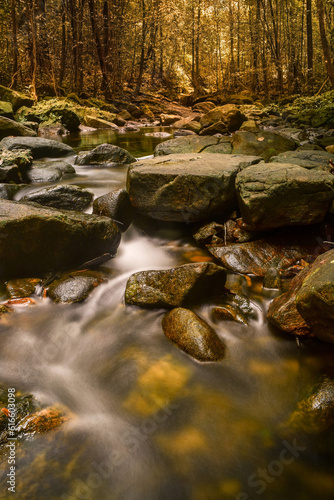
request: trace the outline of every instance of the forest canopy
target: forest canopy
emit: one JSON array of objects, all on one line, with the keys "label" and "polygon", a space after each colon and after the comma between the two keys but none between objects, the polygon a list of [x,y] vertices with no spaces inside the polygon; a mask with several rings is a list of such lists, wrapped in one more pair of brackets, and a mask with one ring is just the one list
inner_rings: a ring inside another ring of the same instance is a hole
[{"label": "forest canopy", "polygon": [[107,97],[121,96],[126,90],[138,95],[141,90],[160,92],[172,97],[191,92],[197,94],[213,92],[229,94],[246,90],[271,96],[301,93],[311,93],[334,88],[334,73],[332,65],[332,56],[334,49],[334,2],[325,0],[8,0],[0,0],[0,36],[2,50],[0,56],[0,80],[3,85],[28,90],[33,96],[46,95],[64,95],[70,92],[90,94],[102,93]]}]

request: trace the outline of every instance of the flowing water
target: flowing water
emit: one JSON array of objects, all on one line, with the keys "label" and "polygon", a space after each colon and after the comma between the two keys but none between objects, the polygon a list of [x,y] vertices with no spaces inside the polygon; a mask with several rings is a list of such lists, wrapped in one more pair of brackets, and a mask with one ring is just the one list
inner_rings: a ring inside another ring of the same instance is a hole
[{"label": "flowing water", "polygon": [[[18,310],[2,323],[0,335],[0,381],[3,386],[32,394],[45,406],[60,405],[67,413],[69,420],[58,429],[37,437],[30,436],[17,447],[16,497],[22,500],[247,500],[251,499],[280,500],[328,499],[334,496],[334,480],[332,472],[334,434],[329,430],[321,434],[296,429],[286,422],[298,403],[324,375],[334,376],[333,347],[309,340],[298,343],[267,326],[264,313],[275,293],[263,290],[260,280],[230,275],[227,286],[242,292],[249,298],[253,314],[248,326],[230,322],[212,322],[212,304],[206,303],[196,311],[213,326],[226,345],[226,358],[220,363],[198,363],[182,352],[163,335],[161,325],[164,310],[149,311],[125,307],[123,299],[126,282],[129,276],[138,270],[167,268],[207,257],[203,251],[192,246],[186,230],[172,227],[148,234],[132,226],[124,235],[116,258],[108,263],[110,280],[96,289],[84,303],[75,305],[58,305],[39,297],[35,306]],[[151,154],[156,142],[144,135],[146,131],[120,138],[104,131],[66,140],[79,149],[88,149],[102,142],[115,142],[140,157]],[[79,167],[77,176],[68,182],[89,188],[98,196],[125,185],[125,168],[103,169]],[[2,447],[0,498],[11,498],[6,485],[8,449]]]}]

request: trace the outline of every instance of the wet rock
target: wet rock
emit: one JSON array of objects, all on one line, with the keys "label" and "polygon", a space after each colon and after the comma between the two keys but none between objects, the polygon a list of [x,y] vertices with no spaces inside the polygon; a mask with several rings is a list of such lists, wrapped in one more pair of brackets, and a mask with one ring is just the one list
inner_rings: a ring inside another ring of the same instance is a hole
[{"label": "wet rock", "polygon": [[20,150],[30,150],[32,154],[34,159],[39,159],[45,157],[50,157],[54,158],[71,155],[75,154],[75,150],[69,146],[60,142],[48,139],[41,138],[37,137],[24,137],[20,138],[18,137],[12,138],[7,137],[0,142],[0,148],[6,149],[11,151]]},{"label": "wet rock", "polygon": [[85,152],[78,155],[75,162],[78,165],[94,165],[106,167],[110,166],[114,166],[120,164],[130,164],[136,161],[136,160],[129,152],[124,149],[114,145],[108,144],[103,144],[98,146],[90,152]]},{"label": "wet rock", "polygon": [[183,155],[173,155],[140,161],[129,168],[127,186],[132,206],[141,214],[159,220],[181,222],[196,222],[218,214],[222,217],[228,215],[236,208],[235,177],[240,168],[259,162],[260,158],[256,157],[210,154],[204,153],[200,155],[189,154]]},{"label": "wet rock", "polygon": [[133,212],[128,193],[125,189],[121,189],[102,196],[93,201],[93,214],[109,217],[114,220],[122,232],[126,231],[132,222]]},{"label": "wet rock", "polygon": [[282,153],[277,156],[271,158],[269,162],[278,163],[293,164],[308,169],[316,169],[330,171],[329,161],[333,156],[329,153],[324,151],[312,150],[300,150],[298,151],[290,151]]},{"label": "wet rock", "polygon": [[34,103],[34,100],[24,94],[5,87],[1,85],[0,86],[0,100],[3,101],[10,102],[12,105],[14,112],[23,106],[31,107]]},{"label": "wet rock", "polygon": [[326,153],[327,151],[332,157],[334,153],[334,145],[329,145],[331,146],[328,146],[324,149],[326,149]]},{"label": "wet rock", "polygon": [[10,119],[0,115],[0,139],[10,136],[36,137],[37,133],[29,128],[20,123],[14,121]]},{"label": "wet rock", "polygon": [[159,156],[174,154],[199,153],[209,146],[218,144],[218,138],[212,137],[200,137],[190,135],[192,136],[179,137],[175,139],[168,140],[161,143],[155,148],[154,155]]},{"label": "wet rock", "polygon": [[334,381],[328,377],[325,377],[323,381],[315,387],[314,387],[312,395],[299,402],[298,407],[292,414],[287,422],[286,427],[295,431],[301,431],[307,434],[317,434],[325,431],[334,425]]},{"label": "wet rock", "polygon": [[245,320],[233,307],[229,305],[224,305],[226,306],[218,306],[213,308],[211,312],[211,314],[212,320],[216,322],[221,321],[231,321],[243,324],[248,324]]},{"label": "wet rock", "polygon": [[20,183],[21,181],[18,167],[15,165],[7,165],[9,166],[0,167],[0,182],[3,183],[8,183],[12,182],[16,183]]},{"label": "wet rock", "polygon": [[223,122],[229,132],[233,132],[239,129],[243,122],[246,121],[246,118],[234,104],[228,104],[223,106],[215,108],[202,117],[200,122],[203,130],[219,122]]},{"label": "wet rock", "polygon": [[333,327],[334,321],[334,249],[318,257],[312,265],[308,269],[308,273],[303,282],[296,296],[296,302],[297,310],[318,338],[328,342],[334,342],[334,331]]},{"label": "wet rock", "polygon": [[255,133],[243,131],[239,131],[234,134],[232,145],[233,145],[233,154],[255,155],[260,156],[267,161],[273,156],[276,156],[281,153],[290,150],[296,150],[296,142],[277,133],[268,131],[262,131]]},{"label": "wet rock", "polygon": [[310,266],[297,274],[290,284],[287,292],[274,299],[271,303],[267,314],[267,318],[269,322],[281,330],[287,333],[298,336],[313,336],[311,329],[306,323],[302,316],[298,312],[296,304],[296,296],[305,278],[310,273]]},{"label": "wet rock", "polygon": [[286,269],[301,259],[305,259],[319,249],[319,237],[310,230],[304,231],[299,228],[293,228],[293,230],[286,230],[263,239],[250,242],[230,244],[223,246],[208,245],[207,248],[212,255],[219,260],[225,268],[238,273],[245,274],[253,274],[257,276],[264,276],[270,267],[275,267],[278,269]]},{"label": "wet rock", "polygon": [[197,360],[202,362],[219,361],[224,358],[225,350],[225,346],[214,330],[202,319],[193,312],[189,310],[181,308],[176,308],[165,315],[162,323],[164,334],[185,352]]},{"label": "wet rock", "polygon": [[93,215],[81,214],[77,212],[64,211],[5,200],[0,200],[0,277],[9,279],[27,276],[41,275],[49,271],[77,266],[104,253],[116,253],[120,240],[120,234],[117,227],[113,221],[104,217],[100,217]]},{"label": "wet rock", "polygon": [[226,279],[226,272],[223,268],[212,263],[198,263],[194,264],[188,264],[175,268],[163,271],[145,271],[133,274],[130,278],[127,283],[125,295],[125,302],[130,305],[134,305],[149,308],[171,308],[205,300],[209,297],[216,295],[223,291]]},{"label": "wet rock", "polygon": [[[0,319],[5,315],[12,311],[12,310],[9,306],[2,304],[0,304]],[[0,429],[1,431],[1,426]]]},{"label": "wet rock", "polygon": [[11,200],[15,197],[16,193],[20,191],[23,187],[27,187],[25,185],[7,184],[0,184],[0,198],[2,199]]},{"label": "wet rock", "polygon": [[6,284],[6,290],[8,295],[11,299],[20,298],[25,298],[30,296],[34,294],[36,286],[40,283],[41,279],[39,278],[27,278],[23,279],[9,280]]},{"label": "wet rock", "polygon": [[35,183],[57,182],[66,176],[70,176],[76,174],[74,167],[70,164],[64,161],[56,161],[52,162],[34,162],[32,168],[28,171],[27,176],[29,181]]},{"label": "wet rock", "polygon": [[56,303],[78,303],[84,301],[97,286],[107,281],[106,277],[102,272],[85,270],[83,271],[74,271],[70,273],[63,274],[60,278],[52,282],[47,291],[47,296]]},{"label": "wet rock", "polygon": [[239,205],[243,220],[252,230],[267,230],[278,227],[294,225],[307,225],[321,222],[324,218],[334,197],[334,176],[327,172],[308,170],[294,165],[274,163],[257,165],[245,169],[237,175],[236,183]]},{"label": "wet rock", "polygon": [[26,416],[18,422],[16,431],[18,436],[23,435],[27,437],[28,435],[43,434],[57,428],[68,420],[68,417],[65,416],[63,410],[60,410],[54,407],[48,407],[34,414],[30,414]]},{"label": "wet rock", "polygon": [[83,211],[90,205],[93,199],[93,193],[74,185],[57,185],[30,193],[23,197],[20,201],[27,202],[34,202],[44,206],[66,210]]},{"label": "wet rock", "polygon": [[267,271],[264,277],[263,286],[264,288],[271,289],[280,289],[282,284],[281,281],[281,277],[279,271],[279,270],[274,267],[270,267]]},{"label": "wet rock", "polygon": [[13,307],[24,308],[37,305],[36,304],[36,301],[33,299],[29,297],[26,297],[22,298],[15,298],[7,300],[4,305],[6,305],[12,308]]}]

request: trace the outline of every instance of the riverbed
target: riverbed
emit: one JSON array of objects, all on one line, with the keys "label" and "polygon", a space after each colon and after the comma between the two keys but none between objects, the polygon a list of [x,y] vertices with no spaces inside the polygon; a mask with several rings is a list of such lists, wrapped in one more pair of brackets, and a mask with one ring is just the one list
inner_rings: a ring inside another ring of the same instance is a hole
[{"label": "riverbed", "polygon": [[[17,448],[17,497],[21,500],[98,500],[281,500],[328,499],[334,497],[334,480],[332,469],[334,458],[334,435],[332,430],[319,434],[294,428],[287,421],[297,405],[324,376],[334,376],[334,352],[331,346],[311,340],[300,340],[284,335],[268,325],[264,316],[270,301],[278,292],[263,289],[261,280],[230,274],[226,286],[247,297],[252,312],[247,325],[225,321],[215,322],[211,314],[214,304],[209,302],[195,310],[216,330],[226,345],[225,360],[215,363],[199,363],[181,351],[162,334],[161,321],[165,310],[149,311],[124,306],[126,279],[139,270],[165,269],[186,263],[208,259],[208,254],[193,243],[187,226],[155,226],[150,229],[131,226],[123,236],[117,257],[108,263],[110,281],[98,287],[83,304],[60,305],[43,298],[36,298],[37,305],[18,310],[7,319],[0,332],[0,383],[31,394],[46,406],[61,405],[69,416],[68,421],[57,430],[21,441]],[[153,128],[125,134],[101,131],[66,137],[65,141],[79,151],[90,149],[104,142],[116,143],[137,157],[149,156],[161,139],[144,134],[167,129]],[[64,182],[88,188],[96,197],[125,186],[126,168],[76,167],[77,175]],[[7,451],[2,449],[2,472],[0,498],[12,498],[6,487]],[[18,197],[45,186],[36,185],[20,192]]]}]

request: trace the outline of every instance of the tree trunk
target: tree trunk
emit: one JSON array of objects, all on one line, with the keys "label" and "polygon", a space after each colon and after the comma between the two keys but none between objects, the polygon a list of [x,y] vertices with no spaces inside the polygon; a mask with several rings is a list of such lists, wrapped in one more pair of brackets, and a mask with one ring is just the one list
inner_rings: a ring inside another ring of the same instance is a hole
[{"label": "tree trunk", "polygon": [[104,53],[98,29],[97,22],[96,14],[95,1],[93,0],[88,0],[92,30],[95,41],[98,58],[102,74],[102,87],[101,85],[102,90],[108,92],[109,83],[108,79]]},{"label": "tree trunk", "polygon": [[308,90],[312,92],[313,90],[313,37],[312,14],[312,0],[306,0],[306,19],[307,41],[307,78]]},{"label": "tree trunk", "polygon": [[12,25],[13,47],[13,57],[12,80],[12,87],[15,88],[17,87],[18,75],[18,53],[19,53],[18,49],[17,26],[17,21],[16,10],[15,3],[16,5],[16,0],[11,0],[11,9]]},{"label": "tree trunk", "polygon": [[329,46],[326,34],[325,22],[324,17],[324,8],[322,0],[316,0],[317,10],[318,14],[319,26],[321,40],[322,46],[327,72],[329,78],[333,89],[334,89],[334,70],[331,59],[330,47]]}]

